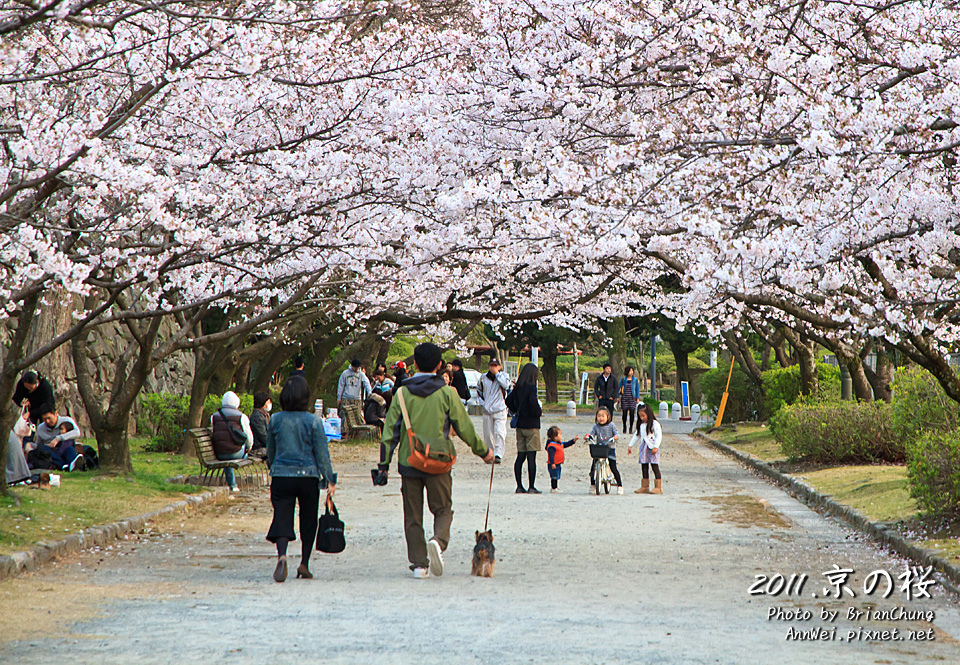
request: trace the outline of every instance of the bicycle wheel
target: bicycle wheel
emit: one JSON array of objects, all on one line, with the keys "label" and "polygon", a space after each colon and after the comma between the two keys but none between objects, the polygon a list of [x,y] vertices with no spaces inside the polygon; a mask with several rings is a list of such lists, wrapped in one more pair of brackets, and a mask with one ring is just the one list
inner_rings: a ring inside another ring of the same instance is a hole
[{"label": "bicycle wheel", "polygon": [[605,494],[609,494],[611,490],[612,483],[608,477],[603,483],[603,487]]},{"label": "bicycle wheel", "polygon": [[601,478],[602,468],[602,464],[598,463],[596,469],[595,486],[595,494],[599,496],[600,492]]}]

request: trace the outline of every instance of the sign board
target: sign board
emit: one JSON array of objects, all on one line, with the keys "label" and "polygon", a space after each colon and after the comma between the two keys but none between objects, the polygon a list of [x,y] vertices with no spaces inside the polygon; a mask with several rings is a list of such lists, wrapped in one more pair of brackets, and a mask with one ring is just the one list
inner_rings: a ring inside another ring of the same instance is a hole
[{"label": "sign board", "polygon": [[503,370],[511,380],[513,383],[518,378],[519,370],[519,362],[515,361],[511,361],[507,360],[503,366]]},{"label": "sign board", "polygon": [[587,391],[588,383],[588,375],[587,371],[582,373],[581,386],[579,400],[579,404],[588,404],[588,395]]},{"label": "sign board", "polygon": [[691,420],[691,416],[689,392],[689,383],[685,381],[680,382],[681,392],[681,415],[680,420]]}]

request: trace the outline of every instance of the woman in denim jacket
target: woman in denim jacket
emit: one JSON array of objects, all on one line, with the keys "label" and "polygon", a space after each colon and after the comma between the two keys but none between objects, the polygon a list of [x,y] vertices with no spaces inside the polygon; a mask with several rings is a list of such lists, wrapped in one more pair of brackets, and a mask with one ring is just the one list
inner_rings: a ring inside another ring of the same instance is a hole
[{"label": "woman in denim jacket", "polygon": [[293,376],[287,380],[279,398],[283,411],[271,417],[268,430],[267,451],[271,477],[271,502],[274,508],[274,516],[266,538],[277,545],[278,561],[274,576],[275,581],[283,582],[287,575],[287,559],[286,552],[289,541],[296,540],[294,525],[295,504],[299,501],[302,557],[297,570],[297,577],[312,578],[308,565],[317,532],[321,477],[325,486],[328,500],[335,494],[336,475],[332,469],[322,419],[307,411],[310,401],[310,388],[303,376]]}]

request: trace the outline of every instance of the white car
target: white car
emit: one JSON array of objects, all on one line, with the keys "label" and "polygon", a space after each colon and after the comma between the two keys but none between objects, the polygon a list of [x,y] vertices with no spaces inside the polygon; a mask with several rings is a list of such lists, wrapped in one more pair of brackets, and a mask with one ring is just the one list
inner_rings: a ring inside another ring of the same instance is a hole
[{"label": "white car", "polygon": [[466,379],[468,388],[470,392],[470,398],[467,402],[468,406],[473,405],[477,405],[480,403],[476,387],[483,375],[482,373],[476,370],[465,368],[463,371]]}]

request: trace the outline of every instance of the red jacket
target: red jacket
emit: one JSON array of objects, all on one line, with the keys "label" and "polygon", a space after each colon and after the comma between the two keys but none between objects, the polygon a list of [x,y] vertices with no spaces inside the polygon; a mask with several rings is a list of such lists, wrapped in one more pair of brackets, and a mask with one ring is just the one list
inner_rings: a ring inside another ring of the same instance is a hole
[{"label": "red jacket", "polygon": [[564,448],[564,444],[560,442],[548,441],[546,448],[548,455],[548,461],[550,458],[550,450],[553,449],[553,460],[549,463],[557,464],[561,464],[565,462]]}]

